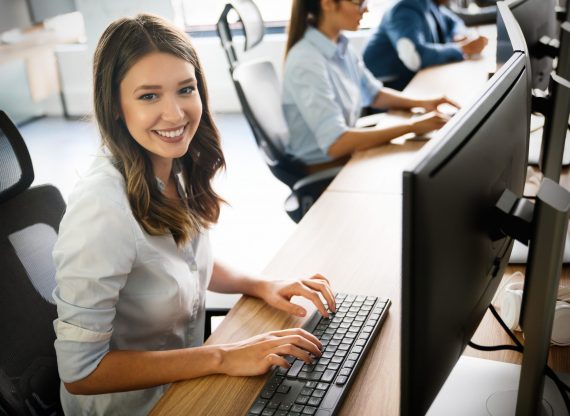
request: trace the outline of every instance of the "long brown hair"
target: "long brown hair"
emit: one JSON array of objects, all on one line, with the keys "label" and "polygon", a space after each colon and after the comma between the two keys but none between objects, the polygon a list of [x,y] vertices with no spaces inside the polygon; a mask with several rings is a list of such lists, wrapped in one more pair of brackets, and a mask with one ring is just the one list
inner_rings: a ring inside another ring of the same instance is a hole
[{"label": "long brown hair", "polygon": [[[293,0],[288,32],[288,36],[286,45],[285,56],[286,57],[291,48],[302,38],[308,26],[317,27],[321,17],[321,0]],[[337,3],[339,0],[335,0]]]},{"label": "long brown hair", "polygon": [[[220,145],[220,137],[209,110],[207,88],[202,68],[194,48],[187,36],[162,18],[147,14],[141,14],[133,18],[121,18],[112,22],[101,36],[94,55],[94,109],[103,144],[111,153],[114,163],[125,179],[128,198],[134,216],[148,234],[159,235],[172,234],[179,247],[218,220],[222,200],[214,191],[211,184],[214,175],[226,165]],[[150,159],[145,149],[133,139],[120,115],[119,86],[129,69],[144,56],[153,52],[169,53],[194,65],[197,85],[202,104],[202,113],[198,128],[191,142],[187,153],[177,160],[182,164],[186,182],[187,201],[172,201],[162,194],[155,179]]]}]

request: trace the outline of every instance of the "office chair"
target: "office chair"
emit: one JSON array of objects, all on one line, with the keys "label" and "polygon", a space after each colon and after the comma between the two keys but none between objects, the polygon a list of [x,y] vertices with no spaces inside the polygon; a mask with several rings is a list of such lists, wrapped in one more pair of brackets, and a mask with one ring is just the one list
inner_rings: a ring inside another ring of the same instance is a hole
[{"label": "office chair", "polygon": [[217,24],[217,30],[228,61],[230,73],[245,116],[252,130],[254,137],[266,163],[273,175],[292,190],[285,202],[285,210],[293,221],[298,222],[335,177],[341,168],[332,168],[308,175],[304,164],[286,153],[285,145],[289,139],[289,133],[281,108],[280,85],[273,65],[269,61],[239,62],[234,46],[227,16],[232,9],[236,11],[244,31],[245,41],[244,52],[261,43],[264,33],[263,21],[259,10],[252,0],[233,0],[225,6]]},{"label": "office chair", "polygon": [[[497,9],[495,4],[497,0],[454,0],[450,2],[449,7],[455,14],[463,20],[466,26],[474,26],[487,24],[491,24],[496,22]],[[474,10],[470,8],[470,4],[474,4],[477,6]]]},{"label": "office chair", "polygon": [[34,174],[30,156],[23,140],[17,129],[5,113],[0,111],[0,320],[0,331],[2,338],[0,352],[0,415],[63,415],[59,398],[60,383],[54,347],[55,335],[52,321],[58,316],[51,294],[55,286],[55,268],[51,255],[56,240],[60,222],[65,210],[65,203],[59,191],[50,185],[29,188],[34,178]]}]

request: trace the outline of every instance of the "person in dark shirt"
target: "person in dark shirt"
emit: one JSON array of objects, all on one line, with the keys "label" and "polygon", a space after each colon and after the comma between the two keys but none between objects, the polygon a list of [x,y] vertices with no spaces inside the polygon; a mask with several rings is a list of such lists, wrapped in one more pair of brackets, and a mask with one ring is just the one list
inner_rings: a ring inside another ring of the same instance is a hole
[{"label": "person in dark shirt", "polygon": [[363,54],[363,59],[369,70],[387,86],[401,91],[409,82],[418,70],[435,65],[460,61],[467,56],[479,54],[487,44],[487,38],[480,36],[469,36],[469,32],[462,20],[445,7],[450,0],[398,0],[386,11],[378,28],[368,41]]}]

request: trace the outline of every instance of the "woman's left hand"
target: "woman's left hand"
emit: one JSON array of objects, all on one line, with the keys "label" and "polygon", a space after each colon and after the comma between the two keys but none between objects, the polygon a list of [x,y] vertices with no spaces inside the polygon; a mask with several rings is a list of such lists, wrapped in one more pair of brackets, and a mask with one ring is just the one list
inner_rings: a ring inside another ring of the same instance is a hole
[{"label": "woman's left hand", "polygon": [[420,106],[426,109],[426,111],[438,111],[438,107],[443,104],[447,104],[459,109],[460,105],[454,101],[445,96],[441,96],[436,98],[431,99],[421,100]]},{"label": "woman's left hand", "polygon": [[306,316],[306,310],[302,307],[291,302],[292,296],[301,296],[308,299],[313,303],[323,316],[328,317],[329,314],[319,294],[323,296],[327,303],[329,311],[336,312],[335,296],[331,288],[330,283],[324,276],[317,274],[309,278],[292,281],[281,280],[277,281],[270,281],[264,280],[260,285],[258,296],[270,305],[276,308],[297,316]]}]

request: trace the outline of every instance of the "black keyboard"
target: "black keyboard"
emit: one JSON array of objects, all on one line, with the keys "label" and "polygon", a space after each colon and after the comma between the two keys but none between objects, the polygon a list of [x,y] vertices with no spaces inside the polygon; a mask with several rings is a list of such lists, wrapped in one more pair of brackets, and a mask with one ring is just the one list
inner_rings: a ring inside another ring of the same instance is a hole
[{"label": "black keyboard", "polygon": [[269,379],[249,410],[247,415],[278,416],[296,416],[307,415],[328,416],[336,413],[369,348],[380,329],[391,303],[389,299],[383,299],[373,296],[361,296],[346,294],[336,294],[337,312],[324,319],[316,310],[303,328],[315,335],[323,344],[322,356],[310,364],[292,357],[286,357],[291,366],[288,370],[278,366],[272,370]]}]

